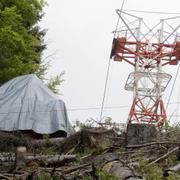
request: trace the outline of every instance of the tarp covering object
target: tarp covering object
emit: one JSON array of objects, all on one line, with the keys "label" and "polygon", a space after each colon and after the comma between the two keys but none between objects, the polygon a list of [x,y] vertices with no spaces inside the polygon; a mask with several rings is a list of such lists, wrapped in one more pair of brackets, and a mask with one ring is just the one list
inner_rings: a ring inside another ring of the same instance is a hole
[{"label": "tarp covering object", "polygon": [[6,131],[27,130],[32,130],[37,133],[42,134],[51,134],[58,131],[63,131],[70,135],[73,131],[72,127],[68,119],[65,103],[61,100],[45,85],[43,83],[35,74],[20,76],[9,81],[0,87],[0,130]]}]

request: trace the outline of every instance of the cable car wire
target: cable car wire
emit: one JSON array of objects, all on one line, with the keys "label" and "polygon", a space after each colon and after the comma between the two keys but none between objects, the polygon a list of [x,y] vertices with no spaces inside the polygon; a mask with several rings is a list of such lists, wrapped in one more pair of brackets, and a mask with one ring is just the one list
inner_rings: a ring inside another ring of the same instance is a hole
[{"label": "cable car wire", "polygon": [[180,15],[180,11],[179,13],[177,12],[165,12],[155,11],[151,11],[139,10],[129,9],[125,9],[122,11],[133,12],[142,13],[155,14],[161,14],[174,15]]},{"label": "cable car wire", "polygon": [[180,68],[180,64],[179,63],[178,68],[176,72],[176,75],[171,89],[169,97],[167,103],[166,108],[166,112],[171,98],[172,96],[172,95],[175,85],[179,72]]},{"label": "cable car wire", "polygon": [[[100,114],[99,122],[101,122],[103,114],[104,107],[106,95],[107,90],[107,86],[109,78],[110,69],[111,63],[111,57],[110,57],[108,62],[108,66],[106,76],[104,89],[102,102]],[[120,17],[118,17],[118,19],[115,31],[116,32],[117,31],[120,19]],[[121,7],[121,11],[122,11],[126,0],[123,0]],[[115,32],[114,34],[113,40],[115,37]]]}]

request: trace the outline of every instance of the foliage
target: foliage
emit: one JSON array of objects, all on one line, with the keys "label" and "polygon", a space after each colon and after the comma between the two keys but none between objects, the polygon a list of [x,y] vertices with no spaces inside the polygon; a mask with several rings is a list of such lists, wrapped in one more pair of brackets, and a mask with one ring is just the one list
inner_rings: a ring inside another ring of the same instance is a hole
[{"label": "foliage", "polygon": [[139,155],[138,165],[135,168],[137,172],[138,173],[142,174],[145,179],[148,180],[158,180],[162,179],[163,172],[161,167],[154,165],[152,165],[148,164],[148,163],[143,157],[143,155]]},{"label": "foliage", "polygon": [[172,173],[165,179],[168,180],[176,180],[180,179],[180,175],[174,172],[170,172]]},{"label": "foliage", "polygon": [[41,52],[45,49],[45,45],[43,43],[43,37],[45,34],[45,32],[40,30],[36,24],[40,21],[41,17],[40,15],[42,11],[42,5],[39,1],[33,0],[25,1],[27,0],[2,0],[0,3],[0,47],[1,45],[0,52],[0,84],[2,84],[8,80],[19,75],[34,73],[37,71],[40,66],[41,62]]},{"label": "foliage", "polygon": [[89,176],[90,177],[85,177],[81,180],[93,180],[93,178]]},{"label": "foliage", "polygon": [[89,128],[92,127],[92,121],[90,120],[86,120],[86,122],[83,122],[85,123],[78,121],[80,120],[76,120],[73,124],[74,124],[73,127],[75,129],[78,131],[79,130],[81,130],[85,128]]},{"label": "foliage", "polygon": [[125,128],[121,128],[117,126],[117,123],[113,122],[112,118],[110,117],[105,117],[104,122],[106,128],[109,129],[114,129],[117,133],[121,134],[125,132]]},{"label": "foliage", "polygon": [[41,171],[38,175],[38,179],[41,180],[53,180],[53,178],[51,178],[51,176],[47,173],[43,171]]},{"label": "foliage", "polygon": [[31,179],[45,180],[61,180],[61,177],[60,176],[55,174],[56,173],[50,173],[52,174],[45,172],[47,171],[41,170],[40,169],[37,173],[37,176],[36,176]]},{"label": "foliage", "polygon": [[118,180],[118,178],[106,172],[101,170],[97,170],[96,173],[97,177],[101,180]]},{"label": "foliage", "polygon": [[114,129],[117,133],[122,134],[120,133],[124,133],[125,129],[122,129],[118,127],[117,126],[115,122],[114,123],[111,117],[105,117],[103,120],[103,122],[97,122],[99,121],[92,118],[88,119],[84,122],[79,122],[81,121],[77,120],[74,122],[74,127],[76,130],[80,130],[86,128],[96,127],[98,125],[102,126],[103,128],[110,129]]},{"label": "foliage", "polygon": [[90,154],[95,155],[101,155],[99,154],[103,153],[104,149],[102,147],[99,147],[92,149],[92,153]]},{"label": "foliage", "polygon": [[[11,79],[20,75],[32,74],[32,73],[43,79],[46,72],[48,68],[47,64],[43,62],[42,57],[42,52],[46,49],[46,45],[44,42],[44,37],[46,33],[46,30],[40,28],[38,24],[41,20],[43,16],[43,7],[47,4],[42,0],[1,0],[0,3],[0,64],[0,85]],[[56,76],[55,78],[50,80],[50,88],[57,90],[56,86],[63,81],[59,78],[62,76]]]},{"label": "foliage", "polygon": [[166,136],[168,139],[175,140],[173,141],[179,140],[180,136],[180,124],[178,123],[179,124],[175,124],[171,126],[168,126],[167,129]]},{"label": "foliage", "polygon": [[65,80],[61,77],[64,75],[64,72],[63,72],[58,75],[54,77],[51,77],[51,78],[48,83],[47,85],[49,89],[51,89],[54,93],[59,94],[58,86],[62,84],[64,81]]}]

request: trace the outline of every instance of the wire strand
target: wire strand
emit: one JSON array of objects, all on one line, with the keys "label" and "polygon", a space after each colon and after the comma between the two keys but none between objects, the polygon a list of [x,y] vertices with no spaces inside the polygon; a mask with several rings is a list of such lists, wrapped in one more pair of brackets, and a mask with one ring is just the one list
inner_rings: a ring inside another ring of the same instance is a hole
[{"label": "wire strand", "polygon": [[139,10],[129,9],[125,9],[122,11],[133,12],[143,13],[154,14],[163,14],[176,15],[180,15],[180,13],[176,12],[175,13],[173,12],[167,12],[153,11]]},{"label": "wire strand", "polygon": [[[54,109],[47,111],[40,110],[24,111],[17,112],[19,111],[5,112],[0,112],[0,114],[4,114],[15,113],[13,114],[22,113],[42,113],[55,112],[64,111],[64,109],[60,110],[62,109],[58,109],[54,110],[56,109],[52,110]],[[102,108],[100,107],[89,107],[85,108],[68,108],[67,111],[79,111],[94,110],[98,110]],[[123,105],[119,106],[109,106],[103,108],[105,109],[119,109],[128,108],[131,106],[127,105]],[[176,102],[169,102],[169,106],[170,105],[180,104],[180,101]],[[166,102],[165,104],[167,104]]]},{"label": "wire strand", "polygon": [[172,97],[172,93],[174,89],[175,84],[177,79],[180,68],[180,64],[179,63],[178,67],[174,81],[171,89],[169,97],[167,103],[166,108],[166,112],[168,107],[171,97]]},{"label": "wire strand", "polygon": [[[102,102],[100,114],[99,122],[101,122],[103,114],[104,107],[105,103],[106,94],[107,90],[107,86],[109,78],[110,69],[111,63],[111,58],[109,58],[107,71],[105,81],[104,89]],[[120,17],[118,17],[118,20],[116,25],[115,33],[116,31],[117,31],[120,19]],[[126,0],[123,0],[121,7],[121,11],[122,11]],[[115,34],[114,32],[114,35],[113,40],[115,38]]]}]

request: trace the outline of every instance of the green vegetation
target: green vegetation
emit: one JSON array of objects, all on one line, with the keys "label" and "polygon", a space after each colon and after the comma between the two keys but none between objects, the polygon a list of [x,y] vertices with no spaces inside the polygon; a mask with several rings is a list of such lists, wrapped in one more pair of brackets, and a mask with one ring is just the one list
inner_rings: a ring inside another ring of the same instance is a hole
[{"label": "green vegetation", "polygon": [[176,173],[172,172],[167,178],[166,180],[176,180],[180,179],[180,175]]},{"label": "green vegetation", "polygon": [[180,132],[180,124],[178,123],[179,124],[175,124],[171,126],[168,126],[166,130],[166,138],[171,140],[172,142],[173,140],[176,141],[178,140],[179,142]]},{"label": "green vegetation", "polygon": [[139,163],[136,167],[137,174],[138,173],[142,175],[143,175],[143,178],[144,176],[146,180],[158,180],[162,179],[163,172],[161,167],[154,165],[149,165],[148,162],[143,159],[143,155],[140,160],[139,158],[138,164]]},{"label": "green vegetation", "polygon": [[47,47],[43,42],[43,38],[45,34],[45,30],[40,30],[40,28],[37,24],[41,19],[43,15],[42,9],[44,5],[43,1],[39,2],[38,0],[2,0],[0,3],[0,47],[1,45],[0,52],[0,84],[2,84],[8,80],[19,75],[42,72],[37,75],[42,76],[45,70],[46,69],[41,69],[41,63],[42,63],[41,59],[42,51]]},{"label": "green vegetation", "polygon": [[64,72],[63,72],[58,75],[54,77],[51,77],[47,85],[49,88],[50,89],[55,93],[57,94],[61,94],[59,92],[58,86],[62,84],[64,81],[64,79],[62,78],[64,74]]},{"label": "green vegetation", "polygon": [[53,180],[53,179],[48,173],[44,172],[40,172],[38,176],[37,176],[39,180]]},{"label": "green vegetation", "polygon": [[116,127],[116,123],[114,122],[113,121],[111,117],[105,117],[100,123],[96,120],[92,118],[88,119],[84,122],[82,122],[78,120],[77,119],[74,123],[73,122],[74,126],[73,125],[74,129],[79,130],[81,130],[85,128],[90,128],[98,126],[96,125],[101,126],[101,124],[103,128],[108,129],[114,129],[117,133],[122,134],[120,133],[124,133],[125,129],[121,129],[118,127]]},{"label": "green vegetation", "polygon": [[[160,180],[164,179],[169,180],[175,180],[180,179],[180,175],[175,172],[170,172],[168,177],[163,177],[163,175],[164,169],[162,165],[158,164],[150,164],[145,160],[144,159],[145,155],[144,157],[143,153],[139,153],[137,156],[137,160],[138,164],[135,167],[135,171],[139,174],[143,176],[146,180]],[[167,162],[169,166],[173,165],[169,162],[172,161],[173,161],[172,159],[168,160],[168,162]]]},{"label": "green vegetation", "polygon": [[136,173],[141,175],[142,176],[147,180],[161,180],[163,177],[163,171],[162,167],[159,166],[154,164],[149,164],[149,163],[145,158],[145,154],[140,151],[138,152],[134,155],[135,161],[136,162],[138,163],[135,166],[135,171]]},{"label": "green vegetation", "polygon": [[[42,52],[46,49],[46,45],[44,42],[44,37],[47,31],[41,29],[38,24],[41,20],[44,14],[43,7],[47,4],[42,0],[1,0],[0,3],[0,65],[0,85],[11,79],[20,75],[23,75],[35,73],[39,77],[44,80],[44,76],[50,64],[44,62],[42,59]],[[62,82],[61,78],[62,74],[50,79],[49,87],[57,93],[57,86]]]},{"label": "green vegetation", "polygon": [[32,174],[32,179],[45,180],[61,180],[61,177],[54,174],[55,175],[46,172],[43,170],[39,171],[34,171],[34,174]]},{"label": "green vegetation", "polygon": [[78,121],[80,120],[76,120],[73,124],[74,124],[73,127],[75,129],[78,131],[83,129],[86,128],[91,128],[93,124],[92,120],[86,120],[86,122],[83,122],[85,123]]},{"label": "green vegetation", "polygon": [[97,170],[96,174],[99,179],[102,180],[118,180],[118,178],[106,172],[101,170]]}]

